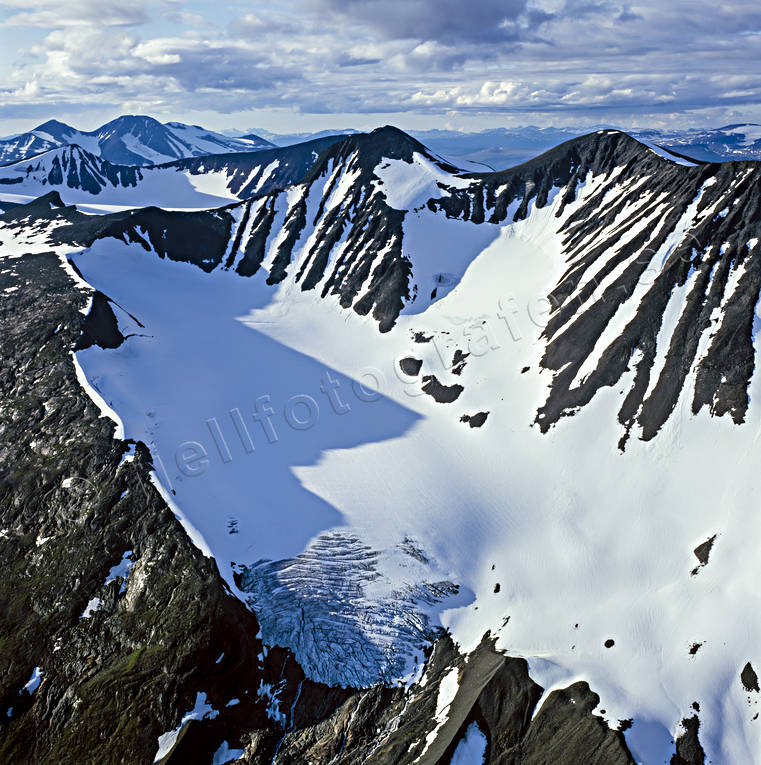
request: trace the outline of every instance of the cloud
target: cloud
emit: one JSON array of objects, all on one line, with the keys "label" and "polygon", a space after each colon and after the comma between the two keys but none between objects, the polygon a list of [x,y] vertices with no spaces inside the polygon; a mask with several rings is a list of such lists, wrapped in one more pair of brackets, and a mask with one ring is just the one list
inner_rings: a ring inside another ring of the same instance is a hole
[{"label": "cloud", "polygon": [[[131,0],[115,3],[90,0],[0,1],[0,21],[8,38],[18,34],[18,54],[14,65],[7,67],[0,95],[4,115],[78,103],[84,109],[115,103],[115,109],[180,114],[183,110],[229,112],[270,109],[306,113],[374,114],[385,113],[427,115],[433,127],[441,117],[525,115],[523,122],[537,122],[537,115],[568,115],[566,120],[633,121],[644,115],[676,114],[688,122],[692,115],[744,110],[761,118],[761,81],[748,63],[761,58],[761,35],[749,33],[761,28],[761,5],[744,0],[711,7],[684,0],[665,3],[641,0],[634,4],[597,0],[299,0],[242,6],[198,0],[190,7],[176,0],[153,3]],[[37,27],[37,43],[30,47],[21,31],[13,32],[20,25]]]},{"label": "cloud", "polygon": [[354,56],[349,53],[343,53],[338,56],[336,63],[339,67],[353,67],[369,65],[376,65],[381,63],[382,59],[378,58],[358,56]]},{"label": "cloud", "polygon": [[525,100],[529,95],[529,89],[522,83],[507,81],[498,82],[486,81],[478,89],[465,86],[457,86],[437,90],[431,93],[420,91],[413,94],[410,99],[412,103],[449,108],[478,106],[483,107],[515,103],[519,100]]},{"label": "cloud", "polygon": [[490,81],[428,91],[420,90],[410,96],[411,104],[439,110],[483,110],[548,114],[564,112],[575,118],[580,114],[607,111],[613,114],[627,113],[635,115],[645,111],[651,114],[670,111],[699,110],[712,106],[732,107],[758,101],[761,94],[761,75],[749,75],[726,78],[717,76],[683,76],[676,78],[669,74],[628,74],[615,73],[529,79]]},{"label": "cloud", "polygon": [[528,0],[480,0],[476,2],[463,2],[459,0],[424,0],[416,2],[409,0],[312,0],[309,5],[349,26],[364,26],[367,31],[389,39],[414,39],[424,41],[436,41],[449,45],[465,42],[480,42],[493,43],[518,40],[529,31],[551,18],[551,14],[529,6]]},{"label": "cloud", "polygon": [[120,0],[119,2],[94,0],[33,0],[27,2],[22,0],[8,0],[0,3],[0,9],[8,10],[11,14],[1,22],[3,27],[34,27],[50,29],[96,25],[101,26],[134,26],[148,23],[151,17],[148,11],[149,3],[132,0]]},{"label": "cloud", "polygon": [[25,103],[32,106],[78,103],[95,107],[105,102],[119,105],[119,110],[157,112],[172,108],[197,108],[204,105],[224,112],[249,107],[259,99],[263,91],[279,92],[286,84],[300,77],[299,72],[277,64],[266,51],[239,40],[209,39],[186,37],[158,37],[142,41],[135,35],[112,29],[77,26],[52,31],[30,50],[30,61],[11,72],[0,91],[0,103],[5,111],[8,107]]}]

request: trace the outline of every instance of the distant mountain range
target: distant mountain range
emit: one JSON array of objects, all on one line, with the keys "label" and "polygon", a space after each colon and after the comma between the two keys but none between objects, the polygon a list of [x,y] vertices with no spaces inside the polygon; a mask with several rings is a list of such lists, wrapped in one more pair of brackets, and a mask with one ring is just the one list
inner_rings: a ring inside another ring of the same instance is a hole
[{"label": "distant mountain range", "polygon": [[632,133],[635,137],[649,140],[698,160],[710,162],[742,160],[761,160],[761,125],[753,123],[727,125],[717,129],[697,129],[682,131],[667,131],[645,130]]},{"label": "distant mountain range", "polygon": [[[215,132],[199,126],[175,122],[162,123],[149,116],[123,115],[90,132],[85,132],[55,120],[48,121],[27,132],[0,139],[0,165],[16,162],[53,149],[76,144],[93,155],[114,164],[132,166],[162,165],[176,160],[218,154],[252,152],[359,133],[353,128],[312,132],[274,133],[264,129],[253,128],[240,135],[235,131]],[[598,129],[608,129],[614,126],[601,125],[590,128],[525,126],[514,128],[498,128],[475,132],[435,129],[409,132],[432,151],[464,169],[475,170],[501,170],[521,164],[563,142]],[[717,162],[761,159],[761,125],[749,123],[728,125],[720,128],[675,130],[637,129],[625,131],[638,140],[664,148],[700,162]]]},{"label": "distant mountain range", "polygon": [[78,145],[92,154],[112,163],[136,166],[141,166],[165,163],[173,160],[213,154],[254,151],[274,147],[272,143],[256,135],[246,135],[232,138],[196,125],[190,125],[177,122],[162,123],[149,116],[123,115],[90,132],[81,131],[62,122],[51,120],[40,125],[28,132],[0,139],[0,165],[28,158],[42,152],[70,145]]}]

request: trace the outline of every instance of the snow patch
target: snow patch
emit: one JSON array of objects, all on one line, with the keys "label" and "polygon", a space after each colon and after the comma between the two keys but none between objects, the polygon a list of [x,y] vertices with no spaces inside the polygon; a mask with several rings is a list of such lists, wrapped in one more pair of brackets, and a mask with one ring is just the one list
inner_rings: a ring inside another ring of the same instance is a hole
[{"label": "snow patch", "polygon": [[450,765],[483,765],[487,744],[486,736],[482,732],[476,722],[472,722],[467,729],[465,735],[457,746],[451,760]]},{"label": "snow patch", "polygon": [[229,747],[227,742],[225,740],[213,756],[212,765],[225,765],[226,763],[240,759],[244,755],[245,749],[234,749]]},{"label": "snow patch", "polygon": [[103,605],[103,601],[98,597],[93,597],[88,602],[83,612],[80,616],[80,620],[90,618],[92,614],[99,610]]},{"label": "snow patch", "polygon": [[414,152],[412,164],[400,159],[383,159],[374,172],[380,183],[380,188],[390,207],[400,210],[410,210],[423,204],[429,200],[448,195],[447,191],[441,187],[467,188],[472,182],[450,174],[443,170],[435,163],[420,153]]},{"label": "snow patch", "polygon": [[126,590],[128,579],[135,565],[133,558],[133,554],[132,550],[127,550],[123,555],[122,560],[110,569],[103,586],[105,586],[118,579],[122,579],[119,594],[123,594]]},{"label": "snow patch", "polygon": [[33,694],[39,686],[41,682],[43,675],[43,670],[39,667],[35,667],[30,678],[25,685],[23,689],[27,691],[29,694]]},{"label": "snow patch", "polygon": [[183,716],[178,726],[173,730],[162,734],[158,739],[158,749],[154,758],[154,762],[158,762],[170,752],[175,743],[180,732],[185,724],[191,720],[214,719],[219,714],[218,711],[213,709],[206,699],[206,694],[198,691],[193,709]]},{"label": "snow patch", "polygon": [[420,761],[436,738],[440,730],[446,722],[448,718],[450,708],[459,688],[459,676],[460,672],[458,667],[453,667],[444,675],[440,682],[437,699],[435,716],[436,726],[431,732],[427,734],[424,749],[415,761],[416,762]]}]

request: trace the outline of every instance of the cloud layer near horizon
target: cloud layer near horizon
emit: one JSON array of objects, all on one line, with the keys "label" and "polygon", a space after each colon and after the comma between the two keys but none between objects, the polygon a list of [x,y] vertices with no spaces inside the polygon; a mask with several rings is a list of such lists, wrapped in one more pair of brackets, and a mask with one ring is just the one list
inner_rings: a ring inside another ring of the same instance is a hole
[{"label": "cloud layer near horizon", "polygon": [[147,112],[159,116],[195,112],[231,114],[270,110],[304,114],[422,114],[448,120],[502,117],[508,122],[629,123],[655,122],[677,114],[686,125],[732,116],[760,116],[761,74],[752,64],[761,55],[761,5],[745,0],[720,6],[677,0],[668,5],[652,0],[630,4],[592,0],[301,0],[286,3],[181,1],[11,0],[0,3],[0,33],[11,56],[0,92],[0,106],[5,119],[59,112]]}]

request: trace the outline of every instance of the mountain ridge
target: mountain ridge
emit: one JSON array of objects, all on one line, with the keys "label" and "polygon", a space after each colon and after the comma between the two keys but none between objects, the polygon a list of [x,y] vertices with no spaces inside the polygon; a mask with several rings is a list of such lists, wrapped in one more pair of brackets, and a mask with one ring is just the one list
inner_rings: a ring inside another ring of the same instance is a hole
[{"label": "mountain ridge", "polygon": [[189,157],[151,166],[122,165],[109,162],[77,144],[51,148],[27,158],[0,167],[0,193],[6,192],[12,197],[6,201],[19,203],[45,192],[47,188],[56,187],[71,201],[80,204],[92,203],[126,207],[136,207],[151,203],[167,207],[207,208],[286,186],[300,180],[322,150],[338,139],[326,138],[282,148]]},{"label": "mountain ridge", "polygon": [[[474,170],[484,167],[494,170],[518,165],[567,140],[601,130],[618,129],[644,142],[653,142],[667,151],[682,155],[689,160],[701,162],[716,162],[749,159],[761,159],[758,141],[749,140],[743,133],[759,129],[754,123],[744,123],[709,129],[668,130],[648,128],[623,128],[610,124],[585,127],[544,127],[528,126],[512,128],[490,128],[475,132],[436,129],[408,131],[424,144],[440,155],[450,157],[453,162]],[[269,139],[281,145],[297,140],[302,140],[319,134],[266,134]]]}]

